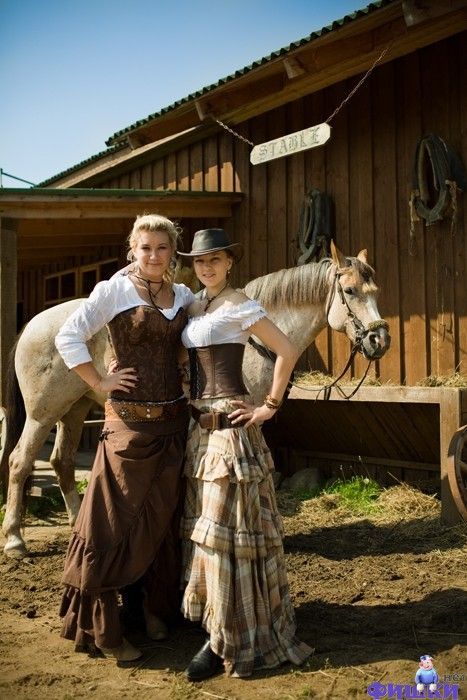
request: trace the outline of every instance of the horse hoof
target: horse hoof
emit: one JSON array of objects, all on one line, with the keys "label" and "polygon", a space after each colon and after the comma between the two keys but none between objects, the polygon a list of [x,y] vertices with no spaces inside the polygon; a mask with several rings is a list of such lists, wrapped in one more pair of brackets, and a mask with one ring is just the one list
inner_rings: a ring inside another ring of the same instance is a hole
[{"label": "horse hoof", "polygon": [[27,551],[26,547],[24,543],[20,538],[16,537],[11,537],[7,542],[4,547],[4,552],[7,557],[14,559],[22,559],[27,556]]}]

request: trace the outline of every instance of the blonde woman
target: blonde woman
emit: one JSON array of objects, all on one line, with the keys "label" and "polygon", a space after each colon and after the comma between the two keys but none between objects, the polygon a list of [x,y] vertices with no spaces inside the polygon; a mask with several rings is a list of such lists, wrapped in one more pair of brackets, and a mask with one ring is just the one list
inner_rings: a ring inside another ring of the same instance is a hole
[{"label": "blonde woman", "polygon": [[[177,594],[179,573],[178,532],[178,510],[182,466],[185,450],[188,413],[177,364],[177,351],[187,318],[186,309],[195,297],[187,287],[172,282],[178,228],[169,220],[156,214],[137,217],[128,241],[130,265],[107,281],[101,282],[62,327],[56,338],[56,345],[66,365],[98,392],[106,394],[105,421],[89,482],[67,552],[63,580],[65,587],[60,613],[63,619],[62,637],[75,641],[77,651],[96,648],[119,661],[133,661],[142,653],[123,638],[119,617],[118,592],[136,586],[142,595],[146,633],[153,639],[163,639],[167,633],[166,621],[180,604]],[[102,326],[107,326],[115,354],[116,366],[112,373],[102,377],[93,364],[86,343]]]}]

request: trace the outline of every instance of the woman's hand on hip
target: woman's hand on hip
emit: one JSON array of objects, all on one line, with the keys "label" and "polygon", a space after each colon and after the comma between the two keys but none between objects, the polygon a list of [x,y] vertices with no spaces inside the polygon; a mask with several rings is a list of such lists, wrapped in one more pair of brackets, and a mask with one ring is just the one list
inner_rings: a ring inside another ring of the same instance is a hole
[{"label": "woman's hand on hip", "polygon": [[104,393],[115,391],[121,391],[127,393],[137,386],[138,380],[135,368],[126,368],[115,371],[115,369],[112,370],[109,364],[109,374],[101,379],[99,382],[98,390]]},{"label": "woman's hand on hip", "polygon": [[238,400],[232,400],[231,403],[238,408],[227,415],[234,426],[241,427],[249,427],[255,424],[260,424],[270,419],[276,414],[277,410],[268,408],[265,404],[259,406],[255,406],[244,401]]}]

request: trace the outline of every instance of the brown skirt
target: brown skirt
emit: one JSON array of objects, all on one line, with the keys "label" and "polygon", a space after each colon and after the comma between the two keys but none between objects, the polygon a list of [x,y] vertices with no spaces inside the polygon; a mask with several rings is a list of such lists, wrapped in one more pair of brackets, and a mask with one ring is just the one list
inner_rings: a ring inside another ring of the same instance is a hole
[{"label": "brown skirt", "polygon": [[105,422],[90,478],[68,548],[62,582],[66,585],[59,614],[63,619],[62,636],[75,641],[78,648],[93,643],[98,647],[117,647],[122,640],[118,606],[118,590],[142,579],[148,609],[159,617],[167,618],[176,612],[180,559],[178,548],[179,507],[181,488],[181,478],[185,449],[188,411],[166,421],[126,423],[119,419]]}]

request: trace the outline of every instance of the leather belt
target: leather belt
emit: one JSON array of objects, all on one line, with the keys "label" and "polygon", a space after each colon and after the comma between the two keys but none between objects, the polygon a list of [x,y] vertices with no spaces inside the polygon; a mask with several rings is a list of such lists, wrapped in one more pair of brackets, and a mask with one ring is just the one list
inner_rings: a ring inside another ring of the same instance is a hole
[{"label": "leather belt", "polygon": [[209,430],[209,431],[227,429],[233,429],[242,427],[242,423],[232,424],[227,413],[214,411],[205,412],[201,411],[192,405],[191,408],[191,414],[194,420],[199,424],[201,428]]},{"label": "leather belt", "polygon": [[154,422],[166,420],[177,416],[182,410],[186,410],[187,403],[185,399],[170,404],[156,405],[142,402],[120,401],[113,401],[110,399],[105,402],[105,420],[115,420],[115,418],[119,418],[126,422]]}]

